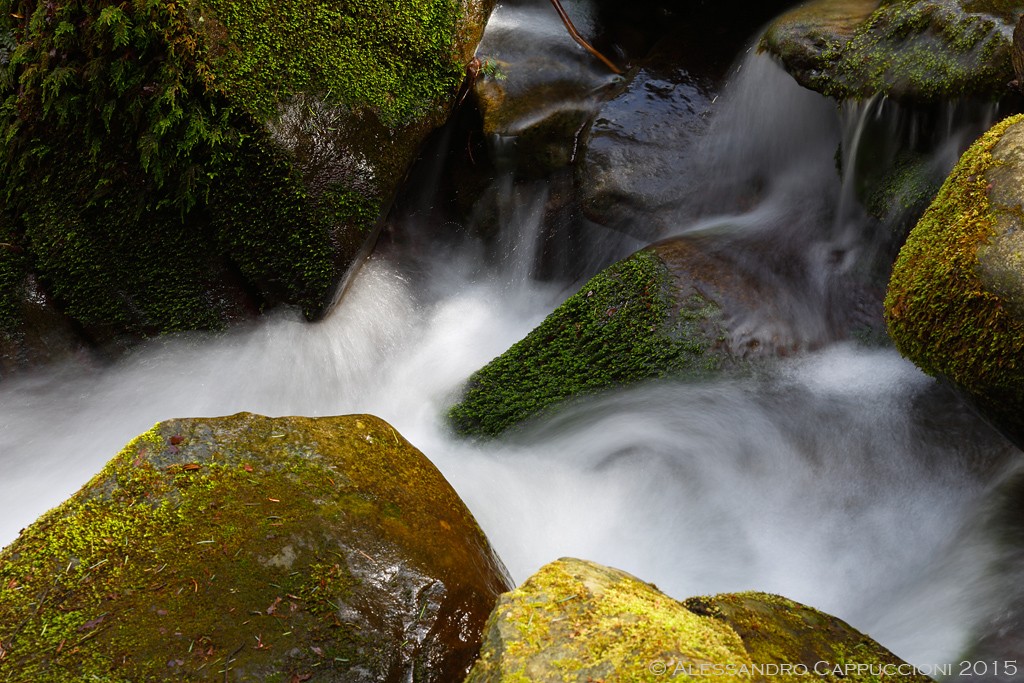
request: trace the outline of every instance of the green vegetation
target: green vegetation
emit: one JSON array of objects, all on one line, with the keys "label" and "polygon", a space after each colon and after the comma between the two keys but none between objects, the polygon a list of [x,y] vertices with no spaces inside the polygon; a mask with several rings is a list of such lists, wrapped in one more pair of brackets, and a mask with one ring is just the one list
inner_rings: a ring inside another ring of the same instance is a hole
[{"label": "green vegetation", "polygon": [[987,289],[978,277],[977,250],[993,233],[995,213],[989,198],[990,181],[985,174],[998,163],[990,153],[1008,127],[1024,121],[1022,116],[1014,116],[996,125],[964,154],[909,237],[896,262],[885,302],[888,329],[899,351],[929,374],[945,376],[972,394],[997,415],[1019,425],[1018,409],[1024,404],[1024,322],[1014,316],[998,296]]},{"label": "green vegetation", "polygon": [[671,374],[702,376],[718,368],[718,358],[707,352],[710,342],[702,324],[719,313],[713,304],[696,295],[685,301],[676,303],[666,268],[655,254],[644,250],[596,275],[522,340],[469,378],[464,398],[449,411],[450,422],[459,433],[494,436],[513,425],[561,401],[610,387]]},{"label": "green vegetation", "polygon": [[[37,0],[0,0],[0,223],[29,256],[28,263],[63,309],[92,332],[146,334],[192,328],[215,328],[252,307],[288,301],[315,318],[329,300],[332,289],[380,217],[424,133],[439,122],[463,75],[459,43],[468,29],[456,0],[300,0],[241,2],[234,0],[156,0],[50,3]],[[310,127],[310,116],[289,128],[281,117],[312,102],[334,114],[329,126]],[[320,177],[325,161],[306,154],[315,143],[330,148],[336,165],[329,177]]]},{"label": "green vegetation", "polygon": [[578,559],[564,558],[543,567],[513,592],[503,595],[487,623],[481,655],[471,671],[466,683],[504,683],[572,681],[625,681],[696,680],[716,676],[728,681],[754,680],[764,683],[774,680],[796,683],[807,678],[829,682],[880,683],[885,679],[883,666],[901,672],[896,679],[908,683],[925,683],[931,679],[917,673],[885,648],[837,618],[779,596],[754,592],[693,598],[680,603],[625,572]]},{"label": "green vegetation", "polygon": [[1010,58],[1011,42],[1006,32],[1024,9],[1022,3],[999,0],[960,0],[950,3],[933,0],[885,0],[849,34],[837,31],[830,14],[831,4],[810,5],[804,10],[792,12],[791,25],[778,24],[768,31],[763,47],[777,52],[803,85],[838,99],[861,99],[880,93],[893,97],[927,101],[964,96],[999,97],[1014,74]]},{"label": "green vegetation", "polygon": [[[751,660],[759,664],[775,664],[804,665],[815,674],[813,679],[827,682],[858,681],[865,683],[881,683],[888,678],[876,674],[886,665],[905,665],[905,663],[879,644],[839,619],[781,596],[756,592],[693,597],[683,601],[683,605],[695,613],[715,618],[728,626],[738,634]],[[901,672],[898,679],[904,683],[925,683],[932,680],[921,674]],[[843,669],[835,670],[847,664],[868,667],[858,675],[855,668],[848,677]],[[806,677],[792,676],[794,681]],[[828,666],[819,666],[824,661]]]},{"label": "green vegetation", "polygon": [[[440,473],[385,422],[369,416],[273,419],[242,414],[224,418],[168,421],[136,438],[75,496],[40,519],[0,554],[0,680],[62,681],[223,680],[245,680],[288,681],[312,672],[379,671],[419,658],[430,658],[438,681],[465,670],[476,646],[465,637],[480,629],[493,602],[507,584],[479,528]],[[419,589],[418,580],[445,584],[440,594],[418,595],[409,605],[396,605],[392,591]],[[432,632],[431,642],[401,643],[401,628],[410,623]],[[381,586],[377,562],[399,568],[410,578]],[[437,622],[446,613],[454,625]]]},{"label": "green vegetation", "polygon": [[670,672],[676,663],[701,662],[750,666],[750,660],[739,637],[724,623],[692,613],[651,586],[622,571],[571,558],[563,558],[545,566],[514,591],[502,597],[487,624],[481,656],[467,679],[467,683],[516,683],[520,681],[593,680],[651,681],[674,677],[651,673],[651,663],[664,663]]}]

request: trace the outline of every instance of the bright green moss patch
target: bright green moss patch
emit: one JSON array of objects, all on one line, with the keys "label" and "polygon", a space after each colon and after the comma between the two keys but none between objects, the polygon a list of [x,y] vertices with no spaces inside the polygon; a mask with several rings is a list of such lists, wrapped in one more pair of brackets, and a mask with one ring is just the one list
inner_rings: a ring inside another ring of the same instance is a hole
[{"label": "bright green moss patch", "polygon": [[670,374],[704,375],[718,367],[718,357],[705,353],[710,345],[701,323],[717,315],[717,307],[696,294],[683,302],[674,303],[667,271],[657,256],[646,250],[612,266],[591,279],[523,339],[470,378],[463,399],[450,410],[449,419],[458,433],[492,436],[558,402],[614,386]]},{"label": "bright green moss patch", "polygon": [[402,122],[418,114],[458,87],[464,71],[454,56],[459,7],[455,0],[258,0],[242,2],[235,0],[209,0],[187,4],[211,44],[213,85],[260,120],[276,115],[278,103],[295,93],[322,93],[330,101],[357,107],[371,106],[387,122]]},{"label": "bright green moss patch", "polygon": [[242,414],[226,418],[166,421],[135,439],[78,494],[40,519],[0,554],[0,680],[63,681],[222,680],[300,681],[313,672],[327,680],[348,680],[345,673],[362,669],[383,680],[385,672],[412,670],[418,660],[431,662],[431,681],[457,680],[465,673],[478,641],[474,641],[498,592],[507,588],[507,579],[471,516],[437,470],[387,424],[371,416],[272,419]]},{"label": "bright green moss patch", "polygon": [[1014,116],[996,125],[965,153],[906,242],[895,265],[885,302],[888,329],[899,351],[929,374],[946,376],[1012,424],[1021,424],[1017,412],[1024,403],[1024,322],[1014,316],[997,295],[987,290],[978,276],[977,249],[993,235],[994,209],[989,199],[990,183],[987,172],[998,164],[990,153],[1008,127],[1024,122],[1024,117]]}]

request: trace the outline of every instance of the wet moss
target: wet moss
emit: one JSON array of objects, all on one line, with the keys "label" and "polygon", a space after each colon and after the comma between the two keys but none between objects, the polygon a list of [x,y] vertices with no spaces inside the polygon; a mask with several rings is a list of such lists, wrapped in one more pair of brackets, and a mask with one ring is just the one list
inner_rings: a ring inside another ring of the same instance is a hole
[{"label": "wet moss", "polygon": [[963,155],[935,199],[911,233],[896,262],[884,304],[889,332],[900,352],[929,374],[945,376],[967,391],[1008,424],[1021,424],[1015,413],[1024,402],[1024,323],[978,278],[978,248],[992,237],[996,213],[989,198],[990,182],[986,174],[998,164],[991,151],[1008,127],[1024,122],[1024,117],[1014,116],[994,126]]},{"label": "wet moss", "polygon": [[[254,2],[179,0],[172,1],[44,3],[37,0],[0,0],[0,207],[4,222],[39,256],[31,264],[62,308],[84,325],[142,334],[218,326],[259,306],[288,302],[315,318],[331,300],[332,290],[376,225],[424,134],[441,121],[461,80],[467,42],[474,38],[466,13],[479,22],[487,3],[463,5],[455,0],[405,0],[397,4],[377,0]],[[269,133],[287,112],[314,101],[345,125],[306,133],[342,165],[329,180],[313,176],[324,164]],[[377,122],[365,131],[362,120]]]},{"label": "wet moss", "polygon": [[626,573],[597,564],[564,557],[540,569],[516,590],[503,596],[489,620],[480,659],[471,671],[466,683],[572,680],[660,680],[667,672],[652,672],[651,665],[664,664],[670,673],[677,664],[698,663],[741,666],[751,663],[738,636],[727,626],[714,619],[695,614],[649,585]]},{"label": "wet moss", "polygon": [[[134,440],[74,497],[36,522],[0,554],[0,680],[291,680],[315,672],[320,680],[393,680],[415,660],[429,661],[432,681],[453,680],[468,668],[483,619],[507,580],[474,521],[440,474],[387,424],[373,417],[272,419],[243,414],[226,418],[164,422]],[[405,577],[399,585],[378,576],[381,565]],[[394,605],[401,590],[414,590],[407,604]]]},{"label": "wet moss", "polygon": [[889,0],[883,2],[849,35],[828,36],[828,3],[822,3],[823,9],[811,9],[823,17],[819,25],[811,20],[809,31],[821,29],[826,37],[816,37],[809,53],[772,39],[772,35],[788,36],[787,32],[777,28],[769,33],[763,46],[779,55],[802,84],[838,99],[861,99],[880,93],[893,97],[927,101],[963,96],[1000,97],[1012,76],[1010,26],[1024,8],[1021,3],[980,0],[969,2],[947,3],[928,0]]},{"label": "wet moss", "polygon": [[640,681],[721,679],[726,681],[793,682],[811,679],[839,682],[878,683],[885,679],[921,683],[931,680],[868,637],[837,618],[779,596],[755,592],[691,598],[680,603],[627,573],[582,560],[564,558],[543,567],[513,592],[503,595],[487,623],[480,657],[467,678],[467,683],[499,683],[575,681]]},{"label": "wet moss", "polygon": [[[899,680],[908,683],[925,683],[931,679],[917,672],[885,648],[839,619],[781,596],[756,592],[746,592],[708,597],[694,597],[683,601],[683,605],[698,614],[716,618],[738,633],[751,660],[758,665],[801,665],[811,672],[816,680],[840,682],[847,681],[881,682],[884,671],[899,672]],[[785,680],[787,676],[769,676],[765,680]],[[791,680],[800,680],[807,677],[794,673]],[[846,669],[847,664],[862,668]]]},{"label": "wet moss", "polygon": [[702,323],[718,314],[717,306],[696,294],[676,303],[666,267],[653,252],[643,251],[602,271],[562,304],[522,340],[469,378],[463,398],[448,413],[449,421],[459,434],[494,436],[520,422],[566,400],[616,386],[665,375],[703,376],[718,368],[718,358],[707,351],[713,340],[707,339]]}]

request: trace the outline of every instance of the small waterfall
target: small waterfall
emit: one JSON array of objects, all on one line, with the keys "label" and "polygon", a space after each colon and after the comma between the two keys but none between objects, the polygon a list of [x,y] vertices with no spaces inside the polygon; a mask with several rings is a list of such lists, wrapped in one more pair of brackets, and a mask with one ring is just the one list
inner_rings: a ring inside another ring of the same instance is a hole
[{"label": "small waterfall", "polygon": [[[106,369],[48,368],[0,383],[0,545],[88,480],[129,439],[162,419],[250,411],[271,415],[373,413],[389,421],[438,465],[467,503],[518,580],[559,555],[576,555],[621,567],[681,598],[695,594],[752,589],[778,592],[842,617],[914,663],[926,667],[955,661],[975,629],[1018,623],[1001,617],[1024,600],[1013,562],[1022,544],[989,501],[1012,499],[1021,455],[939,386],[886,346],[835,340],[835,318],[866,302],[876,317],[889,243],[879,236],[884,221],[865,215],[862,184],[873,161],[896,162],[877,152],[881,140],[898,140],[929,173],[944,174],[969,139],[992,115],[967,105],[904,116],[894,103],[878,99],[843,110],[797,85],[768,57],[750,52],[735,71],[693,153],[679,160],[676,236],[701,239],[768,284],[780,316],[821,348],[806,344],[755,377],[699,383],[655,382],[595,396],[501,441],[480,443],[455,439],[443,419],[468,375],[523,337],[571,291],[574,268],[557,266],[545,282],[538,279],[538,256],[549,237],[548,208],[558,186],[500,173],[488,191],[496,209],[492,233],[442,221],[444,231],[426,230],[436,218],[426,207],[396,214],[387,236],[327,319],[311,326],[287,310],[224,334],[185,334],[152,341]],[[630,250],[624,238],[587,235],[589,270]],[[992,658],[1013,657],[1012,644],[991,637],[976,651]],[[522,20],[500,9],[494,26],[520,30]],[[749,326],[775,323],[754,310]],[[436,185],[421,200],[432,209]]]}]

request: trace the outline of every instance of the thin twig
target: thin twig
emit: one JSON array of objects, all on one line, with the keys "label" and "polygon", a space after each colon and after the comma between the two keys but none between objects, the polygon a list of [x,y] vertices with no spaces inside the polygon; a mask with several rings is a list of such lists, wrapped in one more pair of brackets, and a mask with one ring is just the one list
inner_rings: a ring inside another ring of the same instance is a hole
[{"label": "thin twig", "polygon": [[609,68],[613,73],[621,75],[623,72],[607,58],[588,43],[578,32],[559,0],[551,0],[552,3],[571,37],[579,44],[591,54],[597,58]]}]

